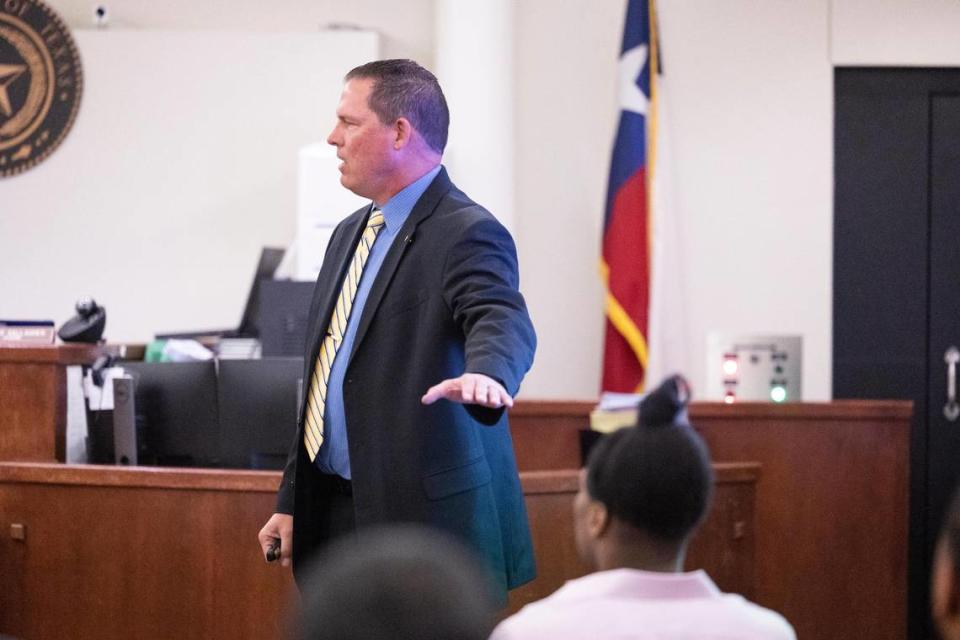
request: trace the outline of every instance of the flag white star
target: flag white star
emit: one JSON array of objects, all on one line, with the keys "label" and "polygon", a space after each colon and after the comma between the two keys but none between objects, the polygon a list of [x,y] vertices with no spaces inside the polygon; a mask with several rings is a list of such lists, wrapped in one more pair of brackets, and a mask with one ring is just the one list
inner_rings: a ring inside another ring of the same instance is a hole
[{"label": "flag white star", "polygon": [[649,100],[638,85],[639,78],[647,62],[648,47],[645,43],[623,53],[618,64],[620,106],[622,110],[633,112],[643,115],[647,114]]}]

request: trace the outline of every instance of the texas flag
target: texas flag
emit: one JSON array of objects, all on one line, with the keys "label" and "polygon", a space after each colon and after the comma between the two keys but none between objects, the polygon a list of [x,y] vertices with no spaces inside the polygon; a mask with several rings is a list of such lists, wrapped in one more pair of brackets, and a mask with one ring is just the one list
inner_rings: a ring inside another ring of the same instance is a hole
[{"label": "texas flag", "polygon": [[653,0],[629,0],[618,72],[620,113],[619,125],[613,150],[606,204],[601,269],[605,290],[606,333],[605,337],[602,391],[631,393],[642,391],[649,370],[651,315],[651,304],[656,297],[653,280],[656,260],[654,254],[655,169],[657,156],[659,79],[657,74],[659,53]]}]

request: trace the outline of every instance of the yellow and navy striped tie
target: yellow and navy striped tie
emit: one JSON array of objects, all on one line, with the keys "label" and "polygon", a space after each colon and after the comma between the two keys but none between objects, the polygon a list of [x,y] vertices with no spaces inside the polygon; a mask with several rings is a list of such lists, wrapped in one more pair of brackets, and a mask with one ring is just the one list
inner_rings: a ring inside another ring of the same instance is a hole
[{"label": "yellow and navy striped tie", "polygon": [[335,356],[342,342],[347,329],[347,324],[363,270],[378,233],[385,223],[382,211],[374,210],[370,216],[343,282],[342,287],[331,317],[326,335],[321,346],[311,379],[305,419],[304,443],[310,459],[314,461],[324,438],[323,424],[328,381]]}]

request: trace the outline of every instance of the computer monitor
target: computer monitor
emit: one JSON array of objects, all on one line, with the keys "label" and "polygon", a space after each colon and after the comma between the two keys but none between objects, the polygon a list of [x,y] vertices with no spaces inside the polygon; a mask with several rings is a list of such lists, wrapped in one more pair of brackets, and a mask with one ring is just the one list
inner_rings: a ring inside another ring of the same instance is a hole
[{"label": "computer monitor", "polygon": [[231,468],[282,469],[296,433],[301,379],[303,374],[303,358],[267,358],[256,360],[220,360],[218,388],[220,413],[220,442],[221,466]]},{"label": "computer monitor", "polygon": [[285,253],[283,249],[263,247],[256,272],[249,292],[240,324],[235,335],[230,337],[259,337],[260,333],[259,320],[259,309],[261,302],[261,289],[263,281],[272,279]]},{"label": "computer monitor", "polygon": [[304,352],[306,335],[310,320],[308,316],[315,285],[311,282],[276,280],[263,281],[259,294],[260,304],[258,325],[263,356],[301,356]]},{"label": "computer monitor", "polygon": [[160,363],[126,362],[122,366],[134,379],[136,417],[143,442],[140,448],[140,464],[153,464],[161,466],[196,467],[220,467],[219,436],[219,421],[216,368],[213,360],[204,362]]}]

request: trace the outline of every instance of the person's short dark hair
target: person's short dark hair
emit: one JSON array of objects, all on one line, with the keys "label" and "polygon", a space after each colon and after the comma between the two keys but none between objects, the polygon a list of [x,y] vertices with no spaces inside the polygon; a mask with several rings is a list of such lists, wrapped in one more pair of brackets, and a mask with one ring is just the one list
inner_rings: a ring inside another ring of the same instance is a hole
[{"label": "person's short dark hair", "polygon": [[423,640],[484,640],[491,634],[495,621],[492,579],[466,547],[447,534],[419,525],[400,525],[365,531],[331,544],[311,565],[301,590],[303,607],[302,626],[293,635],[306,640],[373,640],[403,638]]},{"label": "person's short dark hair", "polygon": [[591,498],[604,504],[611,515],[662,541],[681,543],[695,530],[705,515],[712,495],[713,473],[706,444],[687,422],[685,407],[688,396],[688,387],[681,377],[673,376],[648,395],[640,406],[638,425],[612,432],[593,447],[587,462],[587,490]]},{"label": "person's short dark hair", "polygon": [[444,95],[434,74],[413,61],[405,59],[376,60],[359,66],[347,73],[345,79],[364,78],[373,80],[373,87],[369,99],[369,106],[383,124],[391,124],[401,117],[406,117],[434,151],[442,154],[447,142],[449,123],[449,111]]}]

